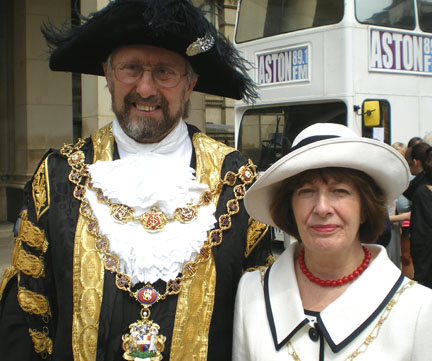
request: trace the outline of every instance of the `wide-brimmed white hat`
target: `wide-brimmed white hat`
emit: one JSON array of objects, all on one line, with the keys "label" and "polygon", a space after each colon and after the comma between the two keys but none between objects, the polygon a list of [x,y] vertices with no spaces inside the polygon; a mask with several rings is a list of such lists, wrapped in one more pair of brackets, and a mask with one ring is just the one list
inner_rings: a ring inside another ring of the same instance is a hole
[{"label": "wide-brimmed white hat", "polygon": [[370,176],[385,193],[388,205],[408,187],[410,171],[407,162],[398,151],[383,142],[359,136],[350,129],[343,125],[331,123],[317,123],[301,131],[294,141],[290,152],[271,166],[268,170],[263,173],[247,192],[245,198],[245,206],[251,217],[264,223],[275,226],[270,213],[270,205],[282,181],[307,170],[320,168],[335,167],[351,168],[362,171]]}]

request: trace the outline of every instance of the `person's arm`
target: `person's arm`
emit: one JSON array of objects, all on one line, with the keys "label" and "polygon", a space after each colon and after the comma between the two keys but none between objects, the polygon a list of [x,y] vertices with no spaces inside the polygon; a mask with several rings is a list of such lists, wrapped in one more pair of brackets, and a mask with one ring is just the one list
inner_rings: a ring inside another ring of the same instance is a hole
[{"label": "person's arm", "polygon": [[27,319],[28,315],[21,309],[17,300],[17,289],[18,277],[16,274],[7,284],[4,290],[0,304],[0,353],[2,361],[8,361],[25,360],[31,361],[42,360],[34,351],[34,346],[29,334],[29,328]]},{"label": "person's arm", "polygon": [[389,217],[390,223],[394,223],[399,222],[406,220],[409,220],[411,216],[411,212],[404,212],[406,213],[396,214],[398,215],[393,215]]},{"label": "person's arm", "polygon": [[52,339],[54,332],[52,324],[52,306],[49,297],[52,281],[48,263],[49,255],[48,242],[46,236],[47,220],[49,212],[48,157],[45,157],[39,165],[37,170],[31,181],[26,184],[24,191],[24,207],[20,214],[18,231],[15,238],[15,244],[10,267],[6,271],[0,284],[0,353],[2,361],[29,360],[42,360],[52,353]]}]

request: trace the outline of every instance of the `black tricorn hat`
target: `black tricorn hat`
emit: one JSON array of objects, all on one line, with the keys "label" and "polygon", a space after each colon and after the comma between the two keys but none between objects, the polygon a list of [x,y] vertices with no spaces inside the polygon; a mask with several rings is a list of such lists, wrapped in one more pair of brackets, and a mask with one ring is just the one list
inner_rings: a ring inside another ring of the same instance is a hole
[{"label": "black tricorn hat", "polygon": [[43,26],[42,31],[50,48],[51,54],[49,64],[51,70],[72,72],[97,75],[104,75],[102,65],[113,50],[124,45],[143,44],[161,47],[178,53],[188,60],[199,77],[194,90],[206,93],[253,102],[257,97],[255,85],[247,73],[249,64],[239,54],[232,44],[209,23],[200,10],[191,4],[190,0],[113,0],[104,8],[90,15],[80,25],[56,27],[50,23]]}]

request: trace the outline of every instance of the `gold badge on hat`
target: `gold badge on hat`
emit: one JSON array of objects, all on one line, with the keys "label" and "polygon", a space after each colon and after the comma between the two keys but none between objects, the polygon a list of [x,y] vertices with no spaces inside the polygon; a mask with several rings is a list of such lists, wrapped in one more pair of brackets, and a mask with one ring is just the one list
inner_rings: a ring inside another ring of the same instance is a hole
[{"label": "gold badge on hat", "polygon": [[208,34],[206,34],[206,35],[200,38],[199,38],[190,44],[186,50],[186,54],[189,56],[194,56],[201,53],[205,52],[211,49],[214,44],[215,41],[212,35]]}]

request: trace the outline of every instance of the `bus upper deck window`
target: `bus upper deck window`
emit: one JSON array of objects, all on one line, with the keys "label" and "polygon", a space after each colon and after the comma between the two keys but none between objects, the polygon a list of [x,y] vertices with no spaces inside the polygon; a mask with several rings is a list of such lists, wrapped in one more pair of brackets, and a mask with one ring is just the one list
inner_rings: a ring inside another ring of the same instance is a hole
[{"label": "bus upper deck window", "polygon": [[239,11],[235,38],[237,43],[242,43],[248,41],[257,39],[309,28],[339,23],[343,16],[343,0],[241,0],[239,7]]},{"label": "bus upper deck window", "polygon": [[412,0],[356,0],[355,4],[356,18],[361,23],[381,26],[405,29],[414,29],[415,25],[414,12],[414,4]]},{"label": "bus upper deck window", "polygon": [[425,32],[432,32],[432,0],[417,0],[417,5],[419,16],[419,25],[421,29]]}]

